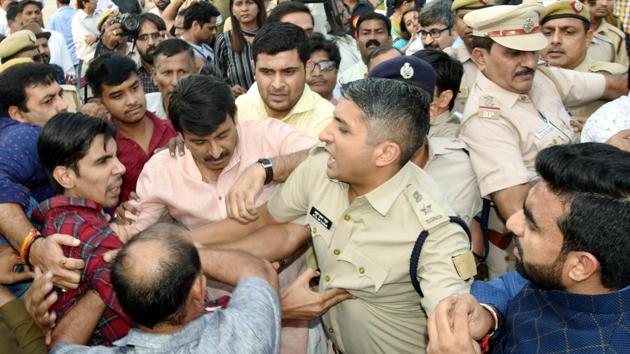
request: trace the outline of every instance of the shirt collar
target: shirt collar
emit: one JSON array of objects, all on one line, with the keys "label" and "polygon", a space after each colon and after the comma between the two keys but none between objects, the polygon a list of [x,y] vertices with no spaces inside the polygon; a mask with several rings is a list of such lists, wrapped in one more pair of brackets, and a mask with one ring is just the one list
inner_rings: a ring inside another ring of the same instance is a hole
[{"label": "shirt collar", "polygon": [[51,210],[58,208],[76,207],[79,208],[92,209],[99,213],[103,213],[103,209],[102,206],[94,201],[88,199],[82,198],[71,197],[63,195],[58,195],[44,201],[40,205],[42,213],[45,213]]},{"label": "shirt collar", "polygon": [[[325,100],[318,94],[312,91],[306,83],[303,92],[300,98],[288,113],[280,120],[285,121],[291,118],[293,115],[303,113],[314,109],[319,99]],[[261,105],[262,111],[264,112],[264,116],[268,116],[266,110],[266,106],[259,91],[257,93],[259,97]]]},{"label": "shirt collar", "polygon": [[402,192],[406,186],[407,182],[409,179],[409,170],[415,166],[412,162],[407,162],[397,173],[384,183],[375,189],[366,194],[365,197],[372,207],[382,215],[386,216],[397,198]]},{"label": "shirt collar", "polygon": [[585,295],[570,293],[565,291],[555,290],[549,291],[543,290],[530,283],[533,290],[538,292],[557,306],[565,307],[575,311],[594,314],[603,313],[621,313],[630,311],[630,287],[626,287],[620,290],[612,292],[608,294],[598,295]]},{"label": "shirt collar", "polygon": [[134,346],[155,349],[160,349],[160,352],[164,352],[164,349],[173,349],[185,346],[187,344],[198,341],[204,333],[205,323],[204,317],[210,315],[204,315],[188,323],[176,332],[168,334],[157,334],[145,333],[137,329],[133,329],[124,337],[112,344],[118,347]]},{"label": "shirt collar", "polygon": [[485,92],[491,92],[493,97],[504,105],[510,108],[517,102],[522,95],[506,90],[490,80],[482,73],[480,71],[477,77],[477,85]]}]

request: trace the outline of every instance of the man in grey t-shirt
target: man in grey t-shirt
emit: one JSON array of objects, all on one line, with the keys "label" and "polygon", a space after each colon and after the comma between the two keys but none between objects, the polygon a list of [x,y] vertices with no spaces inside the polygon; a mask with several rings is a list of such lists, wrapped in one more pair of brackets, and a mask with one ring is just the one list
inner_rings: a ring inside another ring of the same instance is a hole
[{"label": "man in grey t-shirt", "polygon": [[[52,353],[260,353],[279,353],[280,325],[281,319],[276,271],[269,263],[243,252],[208,249],[196,249],[183,228],[167,224],[157,224],[147,229],[130,240],[120,251],[112,265],[112,282],[123,310],[138,324],[139,328],[131,330],[126,336],[115,342],[113,347],[91,347],[62,343],[53,347]],[[232,295],[228,308],[208,313],[205,304],[206,276],[237,286]]]}]

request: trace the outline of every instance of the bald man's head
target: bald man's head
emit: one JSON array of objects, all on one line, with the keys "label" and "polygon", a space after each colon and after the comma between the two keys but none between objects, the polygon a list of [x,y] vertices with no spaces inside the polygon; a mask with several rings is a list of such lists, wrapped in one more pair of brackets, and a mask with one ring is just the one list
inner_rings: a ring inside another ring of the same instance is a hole
[{"label": "bald man's head", "polygon": [[132,319],[142,326],[152,328],[162,322],[174,325],[181,325],[187,313],[186,306],[191,289],[195,281],[201,273],[201,264],[197,250],[189,239],[188,233],[184,228],[169,224],[156,224],[135,236],[121,249],[112,266],[112,282],[122,308]]}]

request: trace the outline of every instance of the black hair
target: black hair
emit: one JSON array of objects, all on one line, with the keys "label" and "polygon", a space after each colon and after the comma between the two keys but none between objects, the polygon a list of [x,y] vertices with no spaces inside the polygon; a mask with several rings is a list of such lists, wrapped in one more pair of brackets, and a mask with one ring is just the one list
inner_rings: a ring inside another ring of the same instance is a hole
[{"label": "black hair", "polygon": [[6,11],[6,15],[7,21],[15,21],[17,17],[20,13],[19,4],[18,2],[11,2],[8,6]]},{"label": "black hair", "polygon": [[562,255],[575,251],[587,252],[596,257],[600,264],[601,282],[605,288],[617,290],[630,286],[630,205],[630,153],[602,143],[583,143],[577,144],[553,146],[540,151],[536,159],[536,170],[551,191],[555,193],[564,201],[567,211],[565,215],[558,220],[558,225],[564,237]]},{"label": "black hair", "polygon": [[148,21],[152,23],[157,27],[158,31],[166,31],[166,26],[164,20],[159,16],[155,14],[148,12],[141,14],[137,16],[137,18],[139,22],[138,31],[136,32],[136,36],[140,34],[140,29],[144,24],[144,23]]},{"label": "black hair", "polygon": [[70,168],[80,175],[78,164],[79,161],[86,156],[95,137],[99,135],[104,135],[104,146],[116,135],[116,129],[107,119],[97,118],[80,113],[59,113],[49,120],[42,129],[37,144],[39,159],[47,174],[55,191],[59,194],[64,193],[64,188],[56,181],[52,175],[55,168],[61,166]]},{"label": "black hair", "polygon": [[291,23],[273,22],[264,25],[254,37],[252,52],[255,63],[259,54],[263,54],[274,55],[286,51],[297,50],[299,57],[304,65],[310,57],[309,43],[309,39],[305,32],[299,27]]},{"label": "black hair", "polygon": [[67,5],[71,4],[70,3],[70,0],[57,0],[60,4]]},{"label": "black hair", "polygon": [[25,112],[29,111],[26,104],[28,98],[26,95],[26,88],[33,85],[42,85],[47,86],[53,84],[55,81],[52,67],[48,64],[38,63],[22,63],[9,68],[0,75],[0,105],[2,114],[8,116],[9,107],[14,106],[18,107],[21,111]]},{"label": "black hair", "polygon": [[359,37],[360,29],[361,24],[365,21],[370,20],[378,20],[382,21],[385,25],[387,30],[387,35],[391,37],[391,22],[389,18],[388,19],[385,15],[375,12],[373,12],[360,16],[356,24],[356,35],[357,39]]},{"label": "black hair", "polygon": [[[170,224],[158,223],[139,233],[124,245],[113,262],[111,270],[111,278],[114,289],[123,311],[141,326],[152,328],[162,322],[174,325],[181,325],[186,315],[186,305],[189,294],[197,277],[201,274],[201,262],[196,248],[187,238],[186,231],[183,227]],[[148,243],[158,243],[164,251],[146,262],[154,262],[150,265],[152,272],[146,272],[143,266],[131,260],[140,256],[143,251],[132,250]]]},{"label": "black hair", "polygon": [[489,37],[476,36],[472,36],[472,48],[480,48],[484,49],[489,52],[491,52],[492,45],[496,42]]},{"label": "black hair", "polygon": [[339,68],[341,61],[341,57],[340,52],[338,47],[335,43],[330,40],[326,39],[323,34],[315,33],[310,38],[310,54],[311,54],[317,51],[325,51],[328,55],[329,60],[334,61],[337,68]]},{"label": "black hair", "polygon": [[301,2],[295,1],[290,1],[288,2],[284,2],[279,4],[271,10],[267,18],[267,23],[280,22],[282,18],[286,15],[293,13],[307,13],[310,17],[313,24],[314,24],[314,19],[309,8],[305,4]]},{"label": "black hair", "polygon": [[357,105],[362,112],[363,119],[368,128],[368,134],[367,143],[373,146],[388,141],[395,142],[400,147],[401,153],[399,163],[400,167],[404,166],[424,143],[429,129],[429,108],[432,98],[430,94],[417,86],[396,80],[375,78],[353,81],[342,86],[342,96]]},{"label": "black hair", "polygon": [[460,61],[452,58],[447,54],[441,50],[433,48],[429,48],[418,51],[412,55],[425,61],[432,66],[437,75],[436,85],[438,92],[438,94],[446,90],[450,90],[453,92],[453,96],[449,104],[449,110],[453,109],[457,95],[459,91],[462,75],[463,77],[463,66]]},{"label": "black hair", "polygon": [[22,0],[18,2],[19,6],[19,13],[22,13],[25,7],[29,5],[35,5],[41,10],[43,9],[43,5],[40,1],[34,0]]},{"label": "black hair", "polygon": [[194,66],[195,58],[191,45],[187,42],[181,39],[177,38],[170,38],[164,40],[157,45],[154,54],[154,63],[159,54],[170,58],[175,55],[179,54],[183,52],[187,52],[192,60]]},{"label": "black hair", "polygon": [[184,14],[184,20],[183,25],[185,30],[190,29],[195,21],[199,23],[200,25],[206,23],[210,22],[212,18],[220,16],[220,12],[215,6],[208,2],[202,1],[195,1],[187,8]]},{"label": "black hair", "polygon": [[106,53],[97,57],[90,62],[86,75],[86,79],[93,93],[96,97],[100,97],[102,93],[102,85],[108,85],[112,86],[119,85],[130,78],[137,73],[137,66],[133,60],[125,56],[115,53]]},{"label": "black hair", "polygon": [[175,130],[180,133],[187,132],[199,136],[206,136],[211,134],[229,117],[234,118],[237,109],[229,85],[223,81],[215,78],[203,75],[194,75],[183,79],[178,83],[173,91],[169,101],[168,115]]},{"label": "black hair", "polygon": [[[241,32],[240,23],[232,13],[233,4],[235,0],[229,0],[229,9],[232,26],[232,30],[230,32],[231,47],[232,51],[239,53],[243,50],[243,44],[246,40]],[[262,27],[267,20],[267,15],[265,7],[263,0],[251,0],[256,4],[258,8],[258,13],[256,17],[256,21],[258,28]]]}]

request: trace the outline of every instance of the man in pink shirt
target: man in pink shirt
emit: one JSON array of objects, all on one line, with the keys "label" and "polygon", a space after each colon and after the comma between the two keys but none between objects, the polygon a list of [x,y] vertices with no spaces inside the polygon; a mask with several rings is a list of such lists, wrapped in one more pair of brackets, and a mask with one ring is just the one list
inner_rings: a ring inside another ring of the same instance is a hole
[{"label": "man in pink shirt", "polygon": [[[227,218],[225,197],[239,175],[258,160],[308,150],[315,141],[289,125],[273,119],[239,123],[237,117],[236,107],[228,85],[209,77],[199,75],[182,80],[172,94],[169,107],[169,117],[176,131],[183,136],[186,149],[184,155],[173,157],[166,150],[156,154],[145,165],[138,180],[136,190],[139,200],[136,206],[138,213],[134,226],[140,231],[155,223],[166,213],[179,222],[191,229]],[[260,205],[271,197],[275,184],[267,182],[255,202]],[[266,160],[261,165],[267,165]]]}]

